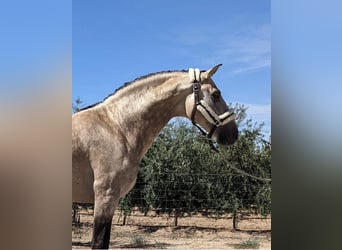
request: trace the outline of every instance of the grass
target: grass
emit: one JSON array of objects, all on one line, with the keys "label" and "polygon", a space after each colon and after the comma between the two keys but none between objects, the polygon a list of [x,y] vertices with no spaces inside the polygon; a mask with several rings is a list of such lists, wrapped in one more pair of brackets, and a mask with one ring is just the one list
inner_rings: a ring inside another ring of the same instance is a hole
[{"label": "grass", "polygon": [[259,244],[257,241],[258,240],[253,239],[249,239],[240,243],[234,244],[234,249],[258,249],[260,245]]},{"label": "grass", "polygon": [[144,238],[140,236],[137,236],[133,237],[132,241],[132,245],[135,247],[142,248],[144,246],[145,242]]}]

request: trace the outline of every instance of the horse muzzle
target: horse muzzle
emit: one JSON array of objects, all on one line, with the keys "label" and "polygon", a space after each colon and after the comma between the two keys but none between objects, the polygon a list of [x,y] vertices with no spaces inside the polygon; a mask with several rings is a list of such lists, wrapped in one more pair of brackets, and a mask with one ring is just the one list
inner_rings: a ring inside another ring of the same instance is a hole
[{"label": "horse muzzle", "polygon": [[214,136],[215,139],[218,144],[223,146],[227,146],[233,144],[238,138],[238,129],[236,123],[232,121],[232,122],[226,124],[217,128],[215,133]]}]

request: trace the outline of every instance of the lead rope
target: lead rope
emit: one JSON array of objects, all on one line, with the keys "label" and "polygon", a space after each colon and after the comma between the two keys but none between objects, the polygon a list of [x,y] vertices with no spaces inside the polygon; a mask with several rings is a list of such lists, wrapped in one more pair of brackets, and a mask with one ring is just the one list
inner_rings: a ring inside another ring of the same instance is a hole
[{"label": "lead rope", "polygon": [[247,176],[254,179],[265,182],[271,182],[271,179],[269,178],[264,178],[256,176],[255,176],[244,171],[236,167],[230,163],[229,163],[228,167],[229,167],[239,173],[244,176]]}]

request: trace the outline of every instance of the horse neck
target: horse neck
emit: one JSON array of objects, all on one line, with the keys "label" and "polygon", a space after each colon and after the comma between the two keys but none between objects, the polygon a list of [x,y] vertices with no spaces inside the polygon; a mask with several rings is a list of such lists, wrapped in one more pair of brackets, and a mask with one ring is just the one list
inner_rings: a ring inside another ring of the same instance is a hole
[{"label": "horse neck", "polygon": [[171,118],[178,116],[185,116],[185,97],[191,93],[192,89],[187,73],[174,72],[172,73],[165,73],[161,75],[156,75],[149,78],[138,81],[138,82],[126,87],[113,96],[112,100],[108,101],[108,108],[113,113],[115,118],[127,140],[129,147],[139,155],[139,161],[147,151],[159,133]]}]

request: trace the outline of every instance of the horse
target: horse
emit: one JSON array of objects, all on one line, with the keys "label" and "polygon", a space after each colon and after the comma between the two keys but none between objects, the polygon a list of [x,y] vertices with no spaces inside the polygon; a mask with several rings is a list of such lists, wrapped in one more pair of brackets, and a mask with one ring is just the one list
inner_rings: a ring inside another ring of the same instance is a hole
[{"label": "horse", "polygon": [[131,82],[127,83],[101,102],[85,108],[72,115],[72,196],[73,202],[84,203],[94,203],[94,212],[93,231],[91,245],[91,249],[108,249],[113,215],[120,198],[129,192],[135,184],[137,177],[139,164],[159,133],[171,118],[180,116],[187,118],[209,138],[214,138],[218,145],[231,145],[238,139],[238,131],[234,113],[227,105],[212,78],[221,65],[219,64],[206,71],[192,68],[188,70],[174,71],[165,71],[151,74],[138,78]]}]

